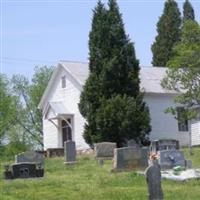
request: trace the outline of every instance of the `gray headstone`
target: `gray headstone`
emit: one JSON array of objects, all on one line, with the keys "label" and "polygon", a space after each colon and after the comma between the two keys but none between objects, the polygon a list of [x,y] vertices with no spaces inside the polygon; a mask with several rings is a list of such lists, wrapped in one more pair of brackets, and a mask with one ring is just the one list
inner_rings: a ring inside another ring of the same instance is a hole
[{"label": "gray headstone", "polygon": [[15,162],[18,163],[25,163],[23,162],[35,163],[42,164],[43,166],[44,162],[44,156],[41,154],[34,151],[28,151],[21,153],[15,156]]},{"label": "gray headstone", "polygon": [[159,164],[155,161],[153,161],[151,165],[147,168],[145,172],[147,184],[148,186],[148,199],[151,200],[163,200],[163,193],[161,185],[161,175],[160,168]]},{"label": "gray headstone", "polygon": [[133,147],[125,147],[123,148],[116,148],[114,151],[113,167],[113,171],[124,170],[138,168],[140,165],[141,154],[141,150]]},{"label": "gray headstone", "polygon": [[128,140],[127,145],[129,147],[139,148],[139,146],[134,139],[130,139],[132,140]]},{"label": "gray headstone", "polygon": [[162,150],[164,151],[159,151],[158,154],[158,162],[161,167],[161,169],[165,169],[172,168],[176,166],[180,166],[185,167],[185,160],[183,152],[182,152],[178,150]]},{"label": "gray headstone", "polygon": [[142,147],[141,149],[141,153],[140,164],[142,168],[144,168],[148,167],[149,152],[149,147]]},{"label": "gray headstone", "polygon": [[112,159],[114,155],[114,150],[116,147],[116,143],[108,142],[101,142],[103,143],[98,143],[94,144],[95,153],[95,157],[98,159],[99,158],[110,158]]},{"label": "gray headstone", "polygon": [[186,167],[187,169],[191,169],[192,167],[192,162],[193,161],[189,160],[184,161],[186,162]]},{"label": "gray headstone", "polygon": [[179,142],[177,140],[171,139],[168,139],[164,140],[159,140],[159,150],[176,150],[177,149],[178,151],[179,147]]},{"label": "gray headstone", "polygon": [[74,163],[76,160],[76,149],[75,142],[71,140],[67,140],[69,141],[64,142],[64,160],[65,164],[67,164]]},{"label": "gray headstone", "polygon": [[179,141],[172,139],[163,139],[159,140],[156,140],[151,142],[151,146],[150,146],[152,154],[153,153],[157,153],[157,151],[168,150],[178,150],[179,148]]}]

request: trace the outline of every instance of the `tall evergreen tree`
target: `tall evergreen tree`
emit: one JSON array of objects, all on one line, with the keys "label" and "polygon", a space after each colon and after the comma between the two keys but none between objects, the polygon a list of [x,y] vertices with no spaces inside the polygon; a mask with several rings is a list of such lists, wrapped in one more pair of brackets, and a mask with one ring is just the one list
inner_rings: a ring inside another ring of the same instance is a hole
[{"label": "tall evergreen tree", "polygon": [[158,34],[155,39],[155,41],[151,47],[153,55],[153,58],[152,62],[153,66],[166,66],[166,64],[170,58],[172,49],[175,44],[179,41],[180,37],[180,32],[181,18],[177,3],[173,0],[167,0],[165,3],[163,15],[160,18],[157,24],[157,30]]},{"label": "tall evergreen tree", "polygon": [[194,10],[190,2],[188,1],[190,0],[186,0],[183,5],[183,18],[184,22],[186,20],[195,20],[195,15]]},{"label": "tall evergreen tree", "polygon": [[133,45],[129,40],[125,32],[121,15],[117,4],[115,0],[109,0],[108,7],[110,9],[106,10],[102,3],[99,1],[94,11],[94,15],[90,35],[89,47],[90,51],[90,61],[89,66],[90,70],[90,74],[87,80],[82,93],[79,106],[81,114],[86,118],[87,122],[85,126],[84,137],[87,143],[91,145],[95,142],[104,141],[108,141],[117,142],[118,146],[122,146],[127,139],[133,138],[139,142],[144,139],[150,130],[149,120],[150,121],[148,109],[142,99],[142,95],[139,90],[139,63],[135,56],[135,51]]},{"label": "tall evergreen tree", "polygon": [[108,44],[107,48],[109,53],[108,57],[106,58],[101,77],[102,79],[102,90],[103,94],[106,98],[110,98],[114,94],[122,94],[120,95],[126,94],[130,96],[136,97],[139,92],[139,63],[135,55],[135,51],[133,45],[129,40],[125,33],[124,26],[120,12],[117,4],[115,0],[110,0],[108,4],[109,5],[108,16],[108,21],[110,29],[109,31],[107,44]]},{"label": "tall evergreen tree", "polygon": [[107,20],[107,11],[101,1],[98,1],[97,5],[93,11],[92,28],[89,35],[89,76],[83,88],[80,98],[79,108],[80,112],[87,122],[85,125],[84,136],[85,139],[88,144],[92,144],[96,137],[92,135],[96,130],[96,123],[95,121],[96,111],[100,105],[101,90],[100,87],[100,78],[99,76],[101,72],[104,58],[107,57],[107,54],[105,46],[105,38],[107,38],[107,34],[109,30]]}]

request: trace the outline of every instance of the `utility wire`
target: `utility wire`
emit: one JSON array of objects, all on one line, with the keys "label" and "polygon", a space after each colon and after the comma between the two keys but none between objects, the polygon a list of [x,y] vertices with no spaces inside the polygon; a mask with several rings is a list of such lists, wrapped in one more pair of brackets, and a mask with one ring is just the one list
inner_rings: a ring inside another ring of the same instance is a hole
[{"label": "utility wire", "polygon": [[40,62],[45,63],[56,63],[59,61],[52,61],[54,60],[49,61],[51,60],[45,60],[33,59],[25,58],[27,59],[21,58],[16,58],[6,57],[2,57],[2,61],[5,63],[6,62],[30,62],[34,63],[38,62],[42,63]]}]

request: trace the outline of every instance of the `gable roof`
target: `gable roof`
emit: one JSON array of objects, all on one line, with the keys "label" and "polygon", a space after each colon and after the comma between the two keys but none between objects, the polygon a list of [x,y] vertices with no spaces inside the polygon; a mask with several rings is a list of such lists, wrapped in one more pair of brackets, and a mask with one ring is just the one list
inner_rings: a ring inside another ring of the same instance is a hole
[{"label": "gable roof", "polygon": [[89,70],[88,63],[86,62],[73,62],[65,61],[61,61],[60,63],[66,71],[68,71],[81,85],[82,86],[84,85],[87,78],[89,74]]},{"label": "gable roof", "polygon": [[[165,67],[141,67],[140,72],[140,80],[141,78],[140,88],[145,90],[144,91],[147,93],[161,93],[165,94],[174,93],[173,91],[162,88],[161,83],[162,80],[165,76],[167,68]],[[89,74],[89,70],[88,63],[78,62],[69,62],[63,61],[59,63],[67,70],[67,71],[71,73],[76,80],[83,86]]]},{"label": "gable roof", "polygon": [[[78,62],[64,61],[60,61],[54,71],[47,87],[43,95],[39,104],[38,108],[42,108],[50,90],[53,83],[58,73],[61,68],[64,68],[67,73],[80,85],[80,89],[85,83],[86,79],[87,79],[89,74],[89,70],[88,63],[86,62]],[[176,92],[162,88],[161,83],[162,80],[165,76],[167,68],[163,67],[141,67],[140,72],[140,79],[141,83],[140,84],[140,88],[146,92],[144,93],[161,94],[173,94]]]},{"label": "gable roof", "polygon": [[[48,106],[46,110],[46,113],[44,113],[45,118],[49,119],[53,119],[58,118],[61,116],[66,115],[73,115],[73,113],[68,110],[64,105],[62,102],[49,102]],[[47,117],[48,113],[51,110],[53,114],[53,116]]]}]

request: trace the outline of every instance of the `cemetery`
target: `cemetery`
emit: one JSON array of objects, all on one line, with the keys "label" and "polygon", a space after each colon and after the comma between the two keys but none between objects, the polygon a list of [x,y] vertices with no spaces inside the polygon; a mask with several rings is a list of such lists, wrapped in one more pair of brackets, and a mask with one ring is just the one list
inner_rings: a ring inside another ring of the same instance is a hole
[{"label": "cemetery", "polygon": [[[123,23],[124,19],[120,9],[123,1],[112,0],[100,1],[61,1],[32,2],[26,7],[27,1],[16,3],[26,3],[19,6],[11,1],[1,3],[3,16],[8,16],[3,9],[4,7],[14,19],[2,20],[4,29],[7,21],[9,26],[1,32],[6,40],[3,44],[2,64],[6,67],[10,61],[13,71],[17,73],[17,61],[25,61],[27,70],[30,62],[40,62],[35,67],[32,78],[19,73],[10,76],[1,69],[0,76],[0,92],[1,96],[0,113],[0,200],[133,200],[200,200],[200,72],[199,68],[200,42],[200,27],[192,6],[188,0],[177,2],[173,0],[164,1],[163,13],[158,19],[158,23],[152,22],[156,28],[157,34],[151,44],[146,42],[148,35],[153,36],[149,25],[157,6],[148,7],[140,11],[133,9],[129,11],[131,22],[131,29],[139,33],[140,42],[127,33],[125,29],[128,23]],[[56,60],[65,53],[67,60],[74,51],[76,59],[80,58],[79,51],[83,45],[83,37],[88,46],[87,59],[83,61]],[[150,55],[147,48],[152,51],[152,65],[146,68],[141,58],[146,58]],[[91,11],[93,17],[87,18],[87,23],[81,24],[84,20],[84,7]],[[138,46],[145,45],[142,55],[138,58]],[[42,58],[34,59],[28,58],[29,54],[36,57],[36,52]],[[71,2],[76,3],[76,11],[68,6]],[[141,8],[145,8],[148,1],[141,2]],[[183,3],[183,13],[179,11],[180,3]],[[24,29],[18,21],[29,25]],[[133,25],[134,18],[139,22],[137,26]],[[96,4],[94,8],[88,7],[89,3]],[[51,7],[50,16],[45,12]],[[136,18],[135,11],[142,15]],[[45,46],[45,39],[47,39],[49,46]],[[30,46],[26,51],[25,42]],[[125,3],[137,3],[137,1],[130,1]],[[18,52],[25,58],[20,59]],[[64,15],[71,12],[76,15]],[[87,38],[84,33],[87,27]],[[69,47],[68,51],[61,47]],[[40,67],[41,62],[47,63]],[[18,41],[18,46],[12,45]],[[65,38],[61,38],[63,31]],[[127,5],[125,10],[132,6]],[[18,18],[19,13],[24,13]],[[147,35],[144,30],[149,30]],[[35,43],[38,50],[34,49]],[[15,13],[13,6],[17,8]],[[146,24],[141,23],[145,19]],[[4,51],[10,53],[4,55]],[[55,44],[59,45],[58,50]]]},{"label": "cemetery", "polygon": [[[96,143],[94,151],[90,151],[90,154],[77,154],[75,147],[75,142],[69,140],[65,142],[64,149],[64,157],[58,156],[44,158],[42,155],[36,152],[27,152],[21,153],[15,156],[15,163],[6,164],[2,161],[1,170],[2,176],[0,180],[2,186],[0,190],[4,198],[9,197],[12,199],[36,199],[42,194],[49,199],[98,199],[148,199],[152,200],[156,198],[160,200],[165,199],[181,199],[186,196],[186,199],[190,199],[189,194],[185,192],[190,187],[194,192],[191,193],[191,199],[197,199],[200,195],[199,189],[200,183],[200,169],[198,169],[200,162],[199,156],[200,150],[199,146],[193,149],[194,154],[189,157],[187,148],[180,149],[177,141],[171,140],[153,141],[149,147],[141,147],[132,141],[128,143],[126,147],[116,148],[116,144],[108,142]],[[172,161],[168,159],[173,155],[176,162],[171,165],[165,164]],[[187,158],[191,159],[189,166],[187,166]],[[53,183],[54,187],[54,193],[50,191]],[[171,151],[164,154],[164,157],[161,152]],[[44,177],[41,179],[35,179],[35,177]],[[24,189],[29,185],[28,189]],[[69,198],[66,198],[68,193]],[[16,186],[19,185],[21,189]]]}]

